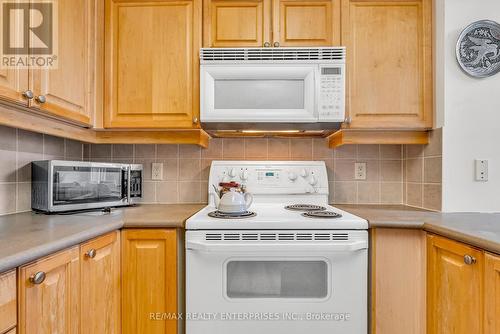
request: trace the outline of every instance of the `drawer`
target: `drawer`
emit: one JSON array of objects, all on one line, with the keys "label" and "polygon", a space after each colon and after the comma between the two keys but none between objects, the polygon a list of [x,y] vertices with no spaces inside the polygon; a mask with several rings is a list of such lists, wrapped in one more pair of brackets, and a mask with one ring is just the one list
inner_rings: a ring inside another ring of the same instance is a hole
[{"label": "drawer", "polygon": [[[0,333],[3,333],[17,325],[17,315],[16,282],[16,270],[11,271],[0,275]],[[15,333],[15,328],[13,331],[9,331],[8,334]]]}]

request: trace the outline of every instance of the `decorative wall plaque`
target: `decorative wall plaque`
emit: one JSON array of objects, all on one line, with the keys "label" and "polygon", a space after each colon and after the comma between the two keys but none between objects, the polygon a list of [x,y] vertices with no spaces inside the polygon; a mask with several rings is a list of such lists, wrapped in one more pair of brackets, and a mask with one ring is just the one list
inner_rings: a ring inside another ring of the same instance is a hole
[{"label": "decorative wall plaque", "polygon": [[456,53],[457,59],[462,69],[468,74],[474,77],[486,77],[494,75],[500,71],[500,26],[497,22],[486,20],[482,20],[473,23],[463,30],[458,40],[456,48]]}]

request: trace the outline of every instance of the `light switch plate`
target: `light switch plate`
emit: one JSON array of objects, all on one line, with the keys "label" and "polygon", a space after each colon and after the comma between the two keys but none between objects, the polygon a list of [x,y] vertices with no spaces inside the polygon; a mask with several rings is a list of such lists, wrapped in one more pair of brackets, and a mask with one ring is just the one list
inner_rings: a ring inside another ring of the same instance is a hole
[{"label": "light switch plate", "polygon": [[366,180],[367,176],[367,172],[366,163],[355,163],[355,179],[358,180]]},{"label": "light switch plate", "polygon": [[475,162],[475,180],[484,182],[488,181],[488,160],[482,159],[476,159]]},{"label": "light switch plate", "polygon": [[152,180],[163,180],[163,163],[152,163],[151,174],[152,172]]}]

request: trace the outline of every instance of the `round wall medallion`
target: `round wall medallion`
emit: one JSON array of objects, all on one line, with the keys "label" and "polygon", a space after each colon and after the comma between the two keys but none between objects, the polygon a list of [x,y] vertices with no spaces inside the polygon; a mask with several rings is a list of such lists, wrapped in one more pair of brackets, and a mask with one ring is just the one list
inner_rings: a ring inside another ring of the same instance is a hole
[{"label": "round wall medallion", "polygon": [[486,77],[494,75],[500,71],[500,26],[497,22],[486,20],[481,20],[473,23],[463,30],[458,40],[456,48],[456,53],[457,59],[462,69],[468,74],[474,77]]}]

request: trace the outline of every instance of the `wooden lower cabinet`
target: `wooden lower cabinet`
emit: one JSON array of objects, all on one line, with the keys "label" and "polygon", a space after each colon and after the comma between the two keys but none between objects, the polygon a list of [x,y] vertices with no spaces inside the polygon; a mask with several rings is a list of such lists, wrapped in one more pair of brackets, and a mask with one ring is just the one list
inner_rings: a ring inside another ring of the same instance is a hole
[{"label": "wooden lower cabinet", "polygon": [[177,333],[177,320],[151,320],[152,313],[168,314],[177,313],[177,233],[175,229],[131,229],[122,231],[122,334],[138,334],[142,333],[155,334],[172,334]]},{"label": "wooden lower cabinet", "polygon": [[20,334],[68,334],[79,333],[80,321],[80,279],[79,246],[71,248],[41,259],[19,268],[18,294],[19,298],[19,308],[18,312],[19,318],[18,330]]},{"label": "wooden lower cabinet", "polygon": [[460,334],[483,333],[483,301],[484,255],[482,251],[461,243],[430,234],[427,239],[428,268],[427,277],[428,290],[427,299],[427,319],[428,323],[427,334]]},{"label": "wooden lower cabinet", "polygon": [[7,272],[0,275],[0,333],[3,333],[17,325],[17,309],[16,286],[16,270],[11,271]]},{"label": "wooden lower cabinet", "polygon": [[500,334],[500,256],[496,256],[492,254],[486,254],[485,257],[485,334]]},{"label": "wooden lower cabinet", "polygon": [[371,274],[372,278],[371,291],[371,334],[426,334],[426,314],[425,316],[426,302],[426,234],[421,230],[386,228],[378,228],[370,230],[371,240]]},{"label": "wooden lower cabinet", "polygon": [[120,288],[120,233],[116,231],[87,242],[80,246],[81,280],[81,334],[120,334],[121,319],[120,298],[121,293]]}]

